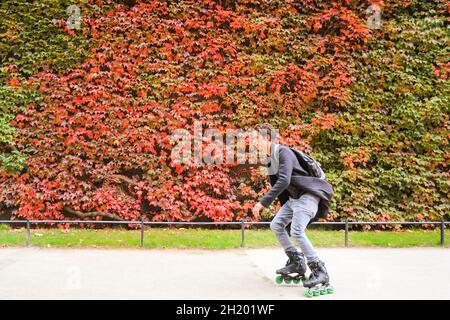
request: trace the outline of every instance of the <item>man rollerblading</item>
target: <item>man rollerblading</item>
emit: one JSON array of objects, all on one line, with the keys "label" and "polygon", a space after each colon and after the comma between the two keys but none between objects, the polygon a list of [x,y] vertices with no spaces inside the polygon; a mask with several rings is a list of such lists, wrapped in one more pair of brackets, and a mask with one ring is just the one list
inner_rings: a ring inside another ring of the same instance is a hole
[{"label": "man rollerblading", "polygon": [[[304,280],[304,286],[308,288],[305,294],[309,297],[334,292],[329,285],[329,277],[323,263],[320,259],[308,238],[305,231],[310,222],[327,216],[333,192],[332,187],[325,179],[325,175],[318,163],[307,154],[277,143],[278,137],[274,128],[268,123],[255,127],[259,134],[258,148],[267,155],[269,162],[267,166],[269,171],[269,176],[272,187],[269,191],[254,207],[252,211],[255,217],[259,217],[259,212],[264,208],[268,208],[277,196],[282,206],[272,221],[270,226],[280,244],[288,255],[289,260],[285,270],[294,270],[299,257],[305,257],[311,270],[311,280]],[[276,272],[282,275],[276,278],[277,283],[288,280],[289,284],[292,277],[285,273],[280,273],[281,269]],[[300,281],[304,279],[304,271],[300,267],[295,280]],[[290,236],[292,237],[301,249],[303,255],[297,254],[297,249],[291,241]],[[289,224],[291,225],[289,234],[286,229]]]}]

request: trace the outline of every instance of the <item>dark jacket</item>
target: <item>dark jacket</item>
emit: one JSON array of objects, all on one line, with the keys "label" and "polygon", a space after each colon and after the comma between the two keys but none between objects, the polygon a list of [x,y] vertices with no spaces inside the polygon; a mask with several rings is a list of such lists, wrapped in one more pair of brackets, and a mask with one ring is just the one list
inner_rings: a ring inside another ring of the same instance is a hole
[{"label": "dark jacket", "polygon": [[307,172],[300,164],[298,156],[294,150],[286,145],[272,145],[272,153],[270,159],[270,166],[277,164],[275,172],[269,176],[272,187],[270,191],[259,201],[265,207],[269,207],[272,202],[278,197],[282,205],[291,197],[298,198],[305,193],[312,193],[320,198],[318,209],[314,220],[327,217],[331,200],[333,195],[333,187],[326,181],[324,176],[321,178],[311,177]]}]

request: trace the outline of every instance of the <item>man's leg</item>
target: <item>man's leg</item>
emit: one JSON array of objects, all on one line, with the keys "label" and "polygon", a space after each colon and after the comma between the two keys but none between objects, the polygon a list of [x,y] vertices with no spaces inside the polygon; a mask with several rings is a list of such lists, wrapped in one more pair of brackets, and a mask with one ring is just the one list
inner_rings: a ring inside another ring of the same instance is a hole
[{"label": "man's leg", "polygon": [[298,252],[294,245],[291,241],[288,234],[286,230],[286,226],[291,222],[293,216],[293,212],[290,206],[290,201],[287,201],[281,208],[273,219],[270,225],[271,230],[273,231],[279,242],[286,252],[287,251]]},{"label": "man's leg", "polygon": [[305,230],[307,226],[310,221],[315,215],[317,211],[320,198],[311,194],[304,194],[298,199],[291,199],[291,209],[293,213],[291,228],[291,235],[295,240],[298,244],[309,262],[315,262],[319,261],[319,258],[311,243],[305,234]]}]

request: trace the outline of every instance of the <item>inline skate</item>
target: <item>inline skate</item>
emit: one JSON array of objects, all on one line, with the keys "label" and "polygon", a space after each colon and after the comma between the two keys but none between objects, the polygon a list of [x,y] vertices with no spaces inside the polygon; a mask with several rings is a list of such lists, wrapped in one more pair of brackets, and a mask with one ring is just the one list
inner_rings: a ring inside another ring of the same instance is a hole
[{"label": "inline skate", "polygon": [[303,281],[303,285],[307,288],[305,295],[308,297],[312,297],[321,295],[330,294],[334,293],[334,289],[329,283],[329,276],[324,264],[321,260],[316,262],[308,262],[308,265],[311,270],[311,274],[308,280]]},{"label": "inline skate", "polygon": [[305,279],[305,273],[307,269],[306,266],[305,259],[303,254],[295,251],[287,251],[285,252],[289,259],[284,267],[280,269],[276,270],[277,278],[276,276],[275,281],[278,285],[283,283],[290,284],[292,281],[294,284],[298,284]]}]

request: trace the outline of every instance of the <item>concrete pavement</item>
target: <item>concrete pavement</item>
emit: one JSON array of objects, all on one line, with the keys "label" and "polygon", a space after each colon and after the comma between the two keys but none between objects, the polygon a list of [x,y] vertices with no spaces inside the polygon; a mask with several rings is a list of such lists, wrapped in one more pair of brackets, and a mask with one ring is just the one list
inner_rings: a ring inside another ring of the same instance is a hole
[{"label": "concrete pavement", "polygon": [[[281,249],[184,250],[146,250],[132,249],[122,250],[100,249],[0,248],[0,299],[304,299],[304,287],[297,285],[275,285],[274,280],[274,270],[285,263],[286,259]],[[333,295],[317,297],[312,299],[450,299],[450,249],[438,248],[381,249],[373,248],[319,248],[318,252],[326,264],[336,291]]]}]

